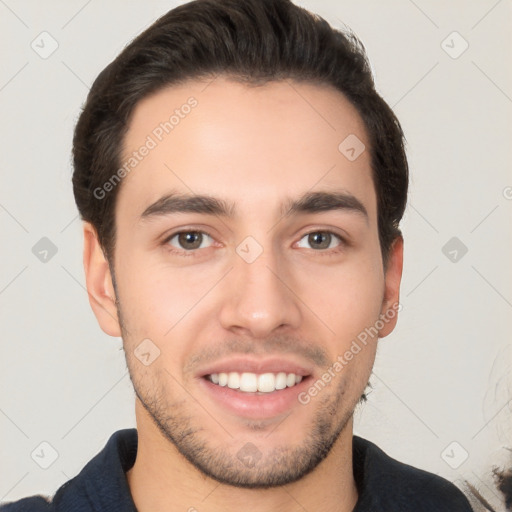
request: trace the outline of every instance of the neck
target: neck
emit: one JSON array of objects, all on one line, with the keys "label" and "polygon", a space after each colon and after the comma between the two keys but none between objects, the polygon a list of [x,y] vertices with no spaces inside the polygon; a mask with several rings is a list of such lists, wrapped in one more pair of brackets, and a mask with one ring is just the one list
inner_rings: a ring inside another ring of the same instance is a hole
[{"label": "neck", "polygon": [[138,448],[135,464],[126,474],[128,485],[138,512],[181,512],[185,511],[196,512],[206,510],[210,512],[233,512],[246,509],[249,502],[253,512],[267,512],[271,511],[288,512],[318,511],[327,512],[351,512],[355,506],[358,496],[352,468],[352,417],[349,421],[328,455],[313,471],[298,481],[287,485],[268,489],[244,489],[222,484],[204,475],[182,456],[171,442],[165,438],[137,399],[136,404],[136,414],[138,434]]}]

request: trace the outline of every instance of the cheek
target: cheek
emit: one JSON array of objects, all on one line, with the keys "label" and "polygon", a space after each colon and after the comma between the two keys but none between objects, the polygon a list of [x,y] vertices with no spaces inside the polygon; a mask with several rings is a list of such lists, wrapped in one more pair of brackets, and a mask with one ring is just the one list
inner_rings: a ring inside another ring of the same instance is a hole
[{"label": "cheek", "polygon": [[329,268],[318,269],[313,276],[302,276],[302,295],[306,303],[333,332],[336,339],[343,342],[349,341],[355,337],[367,327],[374,324],[379,317],[382,305],[384,280],[382,271],[377,264],[371,264],[362,260],[345,265],[333,266]]},{"label": "cheek", "polygon": [[184,318],[192,314],[201,298],[205,296],[217,279],[215,272],[206,273],[190,268],[176,268],[165,266],[158,262],[153,262],[149,259],[138,259],[133,257],[130,261],[126,261],[125,271],[119,284],[119,290],[124,320],[131,334],[136,333],[137,337],[153,337],[157,340],[164,341],[171,336],[174,326],[178,326]]}]

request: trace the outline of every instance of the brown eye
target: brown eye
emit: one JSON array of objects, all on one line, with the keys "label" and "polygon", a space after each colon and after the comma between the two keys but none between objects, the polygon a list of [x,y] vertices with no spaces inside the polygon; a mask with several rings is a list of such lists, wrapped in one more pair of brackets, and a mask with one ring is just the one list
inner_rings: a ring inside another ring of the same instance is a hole
[{"label": "brown eye", "polygon": [[[311,248],[317,250],[322,250],[329,249],[341,244],[342,240],[340,236],[328,231],[315,231],[317,232],[312,232],[305,235],[304,236],[299,243],[299,247],[304,247]],[[304,239],[306,244],[304,246]]]},{"label": "brown eye", "polygon": [[168,241],[170,245],[179,249],[187,250],[188,251],[202,248],[207,247],[210,242],[211,244],[212,238],[205,233],[198,231],[185,231],[183,232],[177,233],[171,237]]}]

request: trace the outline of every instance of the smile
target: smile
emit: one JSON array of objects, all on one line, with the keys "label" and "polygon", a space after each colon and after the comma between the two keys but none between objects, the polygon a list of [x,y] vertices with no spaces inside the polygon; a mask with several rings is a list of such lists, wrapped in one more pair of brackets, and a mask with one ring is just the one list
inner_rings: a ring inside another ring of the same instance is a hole
[{"label": "smile", "polygon": [[264,393],[270,393],[292,387],[301,382],[303,377],[294,373],[279,372],[275,373],[264,373],[260,374],[248,372],[221,372],[207,375],[206,379],[219,386],[228,388],[242,392],[251,393],[257,392]]}]

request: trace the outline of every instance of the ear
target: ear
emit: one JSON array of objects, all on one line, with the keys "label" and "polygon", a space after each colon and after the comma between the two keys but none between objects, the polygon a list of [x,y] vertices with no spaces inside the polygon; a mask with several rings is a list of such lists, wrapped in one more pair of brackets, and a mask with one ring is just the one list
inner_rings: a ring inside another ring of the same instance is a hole
[{"label": "ear", "polygon": [[379,339],[388,335],[394,330],[397,322],[399,308],[399,298],[400,288],[403,266],[403,240],[402,236],[398,236],[392,243],[390,250],[387,268],[385,275],[384,297],[381,312],[381,319],[383,319],[384,326],[379,331]]},{"label": "ear", "polygon": [[83,262],[85,271],[86,281],[86,285],[90,304],[101,328],[106,334],[116,337],[121,337],[121,331],[117,312],[115,291],[113,285],[109,266],[99,242],[96,230],[89,222],[84,222],[83,228],[84,240]]}]

